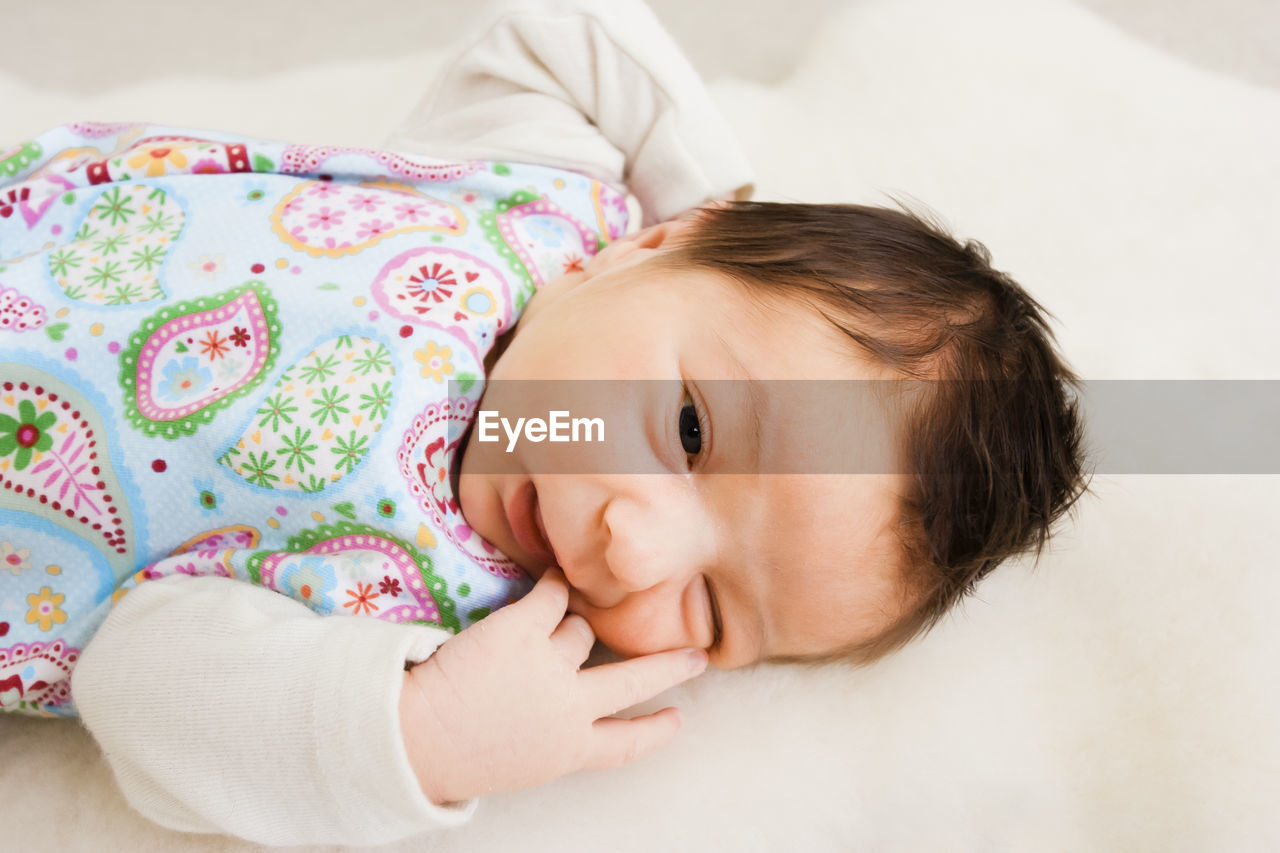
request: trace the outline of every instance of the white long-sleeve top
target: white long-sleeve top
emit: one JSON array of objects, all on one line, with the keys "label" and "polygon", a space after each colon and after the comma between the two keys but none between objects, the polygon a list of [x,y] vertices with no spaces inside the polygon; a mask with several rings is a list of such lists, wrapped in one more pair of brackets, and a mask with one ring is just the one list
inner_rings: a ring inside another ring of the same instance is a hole
[{"label": "white long-sleeve top", "polygon": [[[401,739],[398,705],[405,666],[422,661],[452,635],[441,629],[344,615],[322,616],[277,592],[224,578],[175,576],[142,584],[121,600],[83,652],[71,680],[75,702],[132,807],[156,823],[183,831],[230,834],[266,844],[379,844],[469,820],[477,803],[442,806],[430,803],[419,787]],[[645,224],[661,221],[709,199],[749,196],[750,168],[692,67],[646,7],[637,0],[548,0],[500,4],[387,147],[449,158],[499,159],[571,168],[615,186],[628,186],[643,207]],[[254,697],[254,726],[225,711],[241,697]]]}]

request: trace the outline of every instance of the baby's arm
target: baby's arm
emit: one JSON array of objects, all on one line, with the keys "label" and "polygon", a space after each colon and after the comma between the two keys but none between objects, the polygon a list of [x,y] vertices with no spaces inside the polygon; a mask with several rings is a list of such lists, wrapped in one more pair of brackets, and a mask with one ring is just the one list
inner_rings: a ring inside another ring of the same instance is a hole
[{"label": "baby's arm", "polygon": [[691,65],[649,9],[637,0],[518,0],[501,4],[484,34],[459,56],[386,145],[432,155],[537,163],[579,171],[615,186],[627,186],[641,202],[646,225],[665,220],[708,200],[750,197],[752,172],[735,138]]},{"label": "baby's arm", "polygon": [[444,809],[428,802],[406,757],[397,716],[406,663],[424,660],[451,634],[441,629],[346,615],[319,616],[302,604],[276,592],[229,578],[177,576],[142,583],[120,600],[84,652],[72,675],[72,695],[84,722],[100,744],[129,803],[152,821],[182,831],[227,833],[269,844],[331,843],[370,844],[389,842],[430,828],[464,823],[475,805]]},{"label": "baby's arm", "polygon": [[648,753],[673,738],[680,722],[673,708],[633,720],[601,719],[697,674],[704,666],[678,650],[580,671],[594,639],[582,618],[564,615],[568,591],[561,574],[552,570],[527,596],[454,637],[440,629],[345,615],[321,616],[278,592],[226,578],[178,575],[142,583],[117,603],[73,670],[72,693],[83,720],[99,742],[130,805],[156,823],[183,831],[226,833],[269,844],[377,844],[466,821],[475,808],[474,796],[540,784],[579,769],[615,766]]}]

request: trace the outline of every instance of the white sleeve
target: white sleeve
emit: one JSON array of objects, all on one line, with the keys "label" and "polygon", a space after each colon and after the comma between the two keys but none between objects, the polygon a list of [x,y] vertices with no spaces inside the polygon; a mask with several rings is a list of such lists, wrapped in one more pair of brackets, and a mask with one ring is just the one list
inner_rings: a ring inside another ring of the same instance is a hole
[{"label": "white sleeve", "polygon": [[753,175],[736,139],[692,66],[650,10],[639,0],[511,0],[498,4],[482,34],[451,64],[399,130],[385,143],[391,148],[437,156],[536,163],[577,171],[615,186],[627,186],[642,204],[645,225],[663,221],[710,199],[750,197]]},{"label": "white sleeve", "polygon": [[120,601],[84,651],[72,675],[72,696],[84,723],[98,741],[129,803],[151,821],[181,831],[230,834],[264,844],[378,844],[469,820],[476,801],[449,807],[433,805],[421,791],[403,744],[397,707],[406,662],[421,662],[451,635],[445,630],[347,615],[321,616],[282,594],[226,578],[176,576],[141,584]]}]

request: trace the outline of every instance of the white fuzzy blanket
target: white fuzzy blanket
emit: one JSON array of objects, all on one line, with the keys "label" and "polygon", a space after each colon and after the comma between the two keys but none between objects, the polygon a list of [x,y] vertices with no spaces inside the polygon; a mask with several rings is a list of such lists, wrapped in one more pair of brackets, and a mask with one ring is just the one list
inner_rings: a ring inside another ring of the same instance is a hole
[{"label": "white fuzzy blanket", "polygon": [[[1280,850],[1280,632],[1272,615],[1280,596],[1273,546],[1280,477],[1102,477],[1040,566],[1008,565],[983,584],[978,596],[921,643],[868,670],[776,668],[710,674],[667,696],[684,709],[686,724],[675,746],[623,770],[574,776],[544,788],[490,799],[471,826],[389,847],[405,851],[1103,850],[1242,851]],[[795,72],[773,86],[721,78],[713,88],[760,172],[761,198],[884,203],[887,192],[909,194],[941,212],[961,235],[982,238],[996,258],[1058,316],[1060,343],[1085,378],[1277,378],[1280,250],[1280,94],[1190,67],[1138,43],[1065,0],[870,0],[846,6],[824,24]],[[70,119],[142,119],[306,141],[375,145],[419,97],[418,84],[379,90],[377,80],[426,80],[441,57],[428,53],[397,59],[307,68],[252,81],[217,78],[161,79],[92,98],[43,91],[0,74],[0,134],[8,142]],[[15,850],[245,850],[240,842],[161,831],[128,810],[90,738],[72,723],[0,718],[0,848]],[[340,82],[354,95],[343,125],[306,103]]]}]

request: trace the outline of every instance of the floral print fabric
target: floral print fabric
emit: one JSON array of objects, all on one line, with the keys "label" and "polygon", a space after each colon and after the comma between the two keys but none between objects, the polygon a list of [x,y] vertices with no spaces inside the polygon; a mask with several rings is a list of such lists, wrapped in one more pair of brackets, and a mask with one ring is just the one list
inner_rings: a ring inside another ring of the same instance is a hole
[{"label": "floral print fabric", "polygon": [[456,632],[524,593],[530,585],[520,569],[467,527],[445,475],[482,392],[484,355],[515,323],[536,286],[580,265],[627,227],[624,198],[612,188],[572,172],[521,164],[437,160],[382,151],[297,145],[137,124],[64,126],[0,153],[0,709],[74,716],[68,679],[80,652],[117,601],[139,584],[174,574],[212,575],[263,585],[317,611],[438,624]]}]

